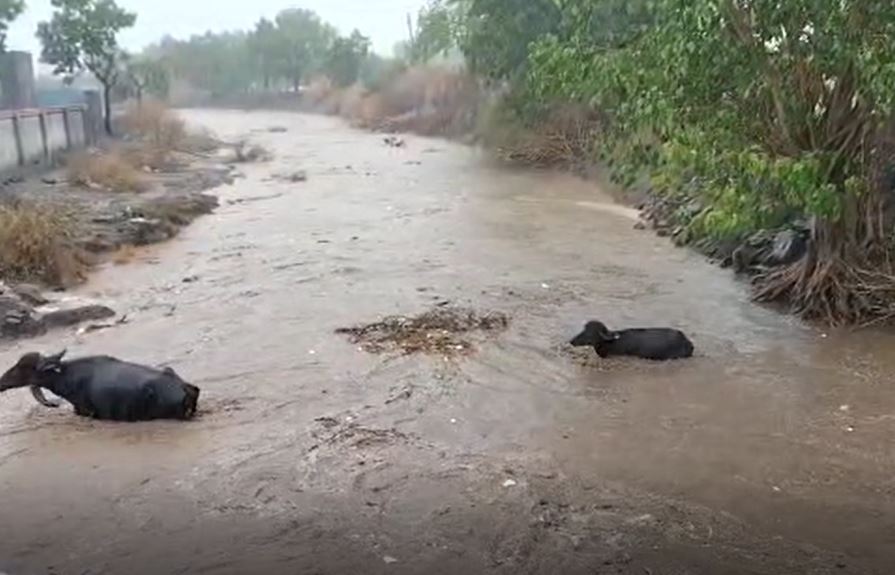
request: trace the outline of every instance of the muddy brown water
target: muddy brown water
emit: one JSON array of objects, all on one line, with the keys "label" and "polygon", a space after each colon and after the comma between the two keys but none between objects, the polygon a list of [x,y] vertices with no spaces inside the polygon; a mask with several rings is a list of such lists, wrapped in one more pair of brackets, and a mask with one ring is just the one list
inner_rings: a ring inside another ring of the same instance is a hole
[{"label": "muddy brown water", "polygon": [[[25,350],[101,353],[174,368],[203,389],[201,417],[192,423],[96,423],[35,405],[25,389],[0,397],[0,571],[17,574],[184,573],[562,573],[567,574],[890,573],[895,562],[895,385],[895,337],[881,332],[826,332],[750,303],[746,287],[703,259],[633,227],[633,215],[591,185],[566,176],[503,170],[471,148],[409,136],[406,149],[390,148],[376,135],[351,130],[335,119],[275,113],[190,111],[188,118],[227,137],[247,133],[276,153],[274,162],[243,166],[245,178],[218,191],[223,206],[169,243],[139,253],[135,262],[100,270],[80,294],[103,299],[130,316],[130,324],[91,334],[60,333],[2,348],[0,362],[8,366]],[[508,332],[478,341],[478,353],[464,358],[375,356],[362,352],[333,330],[394,314],[416,314],[444,301],[511,316]],[[699,349],[693,361],[659,365],[617,360],[601,362],[561,346],[590,317],[614,326],[671,325],[687,330]],[[271,176],[306,169],[308,182],[286,183]],[[288,133],[267,133],[269,126],[285,126]]]}]

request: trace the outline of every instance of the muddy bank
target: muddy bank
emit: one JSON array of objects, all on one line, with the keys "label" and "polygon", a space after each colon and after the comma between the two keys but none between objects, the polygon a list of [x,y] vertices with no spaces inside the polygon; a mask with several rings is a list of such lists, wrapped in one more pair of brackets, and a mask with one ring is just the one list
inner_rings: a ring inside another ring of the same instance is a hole
[{"label": "muddy bank", "polygon": [[[61,332],[0,346],[0,365],[11,365],[23,351],[69,349],[70,355],[109,354],[154,366],[168,365],[203,390],[198,419],[188,424],[107,425],[41,407],[24,390],[0,396],[0,486],[6,494],[0,526],[0,572],[29,573],[392,574],[419,573],[693,575],[887,574],[895,562],[893,474],[895,339],[885,332],[823,331],[750,303],[748,291],[697,255],[633,228],[638,213],[615,203],[592,184],[563,174],[500,169],[473,148],[408,136],[403,147],[385,146],[381,136],[352,130],[333,118],[257,112],[192,111],[188,117],[227,137],[265,126],[287,128],[254,136],[276,154],[272,163],[242,166],[246,177],[218,190],[221,202],[213,217],[199,219],[171,241],[143,249],[126,265],[105,264],[71,295],[98,298],[131,318],[113,331]],[[672,365],[601,359],[564,348],[586,317],[622,327],[661,325],[681,328],[695,341],[697,358]],[[442,306],[509,317],[492,331],[463,334],[475,350],[445,359],[438,337],[433,353],[404,354],[398,343],[476,322],[413,321]],[[338,328],[370,325],[389,338],[385,354],[371,354]],[[272,176],[305,170],[306,182]]]},{"label": "muddy bank", "polygon": [[[139,191],[108,190],[96,185],[76,185],[67,180],[68,174],[64,169],[8,179],[0,190],[0,202],[51,209],[65,218],[66,226],[71,228],[71,237],[66,240],[72,244],[76,264],[88,268],[105,262],[112,254],[117,259],[129,257],[126,250],[170,240],[198,217],[211,213],[218,205],[218,198],[206,191],[234,182],[234,167],[211,158],[200,160],[194,159],[177,163],[177,168],[162,172],[146,170],[141,176],[147,185]],[[61,291],[66,285],[44,287],[8,282],[0,285],[0,338],[33,337],[54,328],[68,327],[86,322],[107,319],[116,313],[102,303],[67,296]],[[82,272],[76,269],[69,281],[77,282]]]},{"label": "muddy bank", "polygon": [[168,240],[198,217],[212,212],[219,205],[216,196],[203,192],[233,182],[233,167],[210,162],[193,163],[173,172],[147,172],[148,190],[139,192],[115,191],[71,184],[67,180],[65,171],[61,170],[6,186],[2,190],[2,201],[24,201],[56,208],[71,218],[74,231],[74,244],[92,255],[102,255],[125,246],[143,246]]},{"label": "muddy bank", "polygon": [[10,286],[0,282],[0,340],[41,335],[52,329],[71,327],[86,322],[105,320],[115,316],[115,311],[106,306],[80,298],[66,296],[58,294],[46,294],[38,286],[19,284]]}]

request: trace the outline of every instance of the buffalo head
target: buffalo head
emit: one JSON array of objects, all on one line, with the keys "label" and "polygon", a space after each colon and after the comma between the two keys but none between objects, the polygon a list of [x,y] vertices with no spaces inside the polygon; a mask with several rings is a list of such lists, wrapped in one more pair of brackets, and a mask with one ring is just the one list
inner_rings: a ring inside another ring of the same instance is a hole
[{"label": "buffalo head", "polygon": [[62,370],[62,359],[66,352],[65,350],[59,353],[51,356],[44,356],[38,353],[29,353],[21,357],[17,363],[0,377],[0,393],[17,388],[30,387],[36,400],[47,407],[58,407],[57,403],[47,400],[40,387],[41,383],[49,374],[58,373]]},{"label": "buffalo head", "polygon": [[571,340],[570,345],[577,347],[592,346],[596,346],[602,343],[607,343],[618,339],[618,334],[611,331],[601,322],[597,321],[591,321],[586,324],[584,331]]}]

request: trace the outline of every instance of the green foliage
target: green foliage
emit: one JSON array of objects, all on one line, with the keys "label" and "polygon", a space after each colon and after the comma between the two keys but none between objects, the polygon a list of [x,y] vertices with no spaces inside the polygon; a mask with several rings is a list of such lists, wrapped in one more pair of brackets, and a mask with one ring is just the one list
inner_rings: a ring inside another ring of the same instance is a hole
[{"label": "green foliage", "polygon": [[600,48],[619,48],[628,44],[650,29],[655,21],[655,17],[652,0],[556,0],[561,10],[562,18],[559,35],[565,40]]},{"label": "green foliage", "polygon": [[325,71],[332,81],[338,86],[345,87],[353,84],[358,81],[362,67],[369,54],[370,48],[370,40],[355,30],[348,38],[336,38],[329,49],[326,58]]},{"label": "green foliage", "polygon": [[469,0],[464,3],[465,15],[465,29],[462,34],[461,46],[469,66],[473,72],[495,80],[503,80],[516,76],[527,64],[530,45],[541,37],[558,32],[561,21],[561,12],[555,0]]},{"label": "green foliage", "polygon": [[25,8],[24,0],[0,0],[0,52],[4,51],[7,33],[9,24],[21,15]]},{"label": "green foliage", "polygon": [[363,63],[359,75],[359,80],[366,88],[374,92],[380,92],[390,85],[406,71],[406,64],[401,59],[386,59],[374,54],[370,54]]},{"label": "green foliage", "polygon": [[254,65],[253,56],[248,47],[248,39],[246,34],[237,32],[216,34],[208,33],[182,41],[167,38],[147,52],[147,56],[162,61],[169,70],[171,76],[185,80],[194,87],[208,92],[214,96],[219,96],[244,93],[249,91],[258,78],[259,67]]},{"label": "green foliage", "polygon": [[113,84],[117,76],[120,52],[117,40],[119,31],[134,26],[136,15],[121,8],[112,0],[51,0],[55,11],[51,21],[39,23],[37,34],[43,45],[42,61],[55,66],[54,73],[72,76],[86,69],[104,84]]},{"label": "green foliage", "polygon": [[290,9],[281,12],[272,20],[261,18],[250,32],[209,33],[182,41],[166,39],[146,52],[149,57],[163,60],[173,76],[209,93],[214,97],[247,93],[258,90],[271,91],[289,87],[295,92],[312,75],[322,73],[330,77],[336,84],[344,86],[356,82],[369,60],[370,40],[356,31],[346,37],[340,37],[334,27],[324,22],[312,11],[300,9]]},{"label": "green foliage", "polygon": [[167,67],[160,61],[142,57],[138,58],[128,57],[125,63],[125,69],[128,82],[138,100],[142,100],[143,95],[148,93],[157,98],[163,100],[167,99],[170,91],[170,75]]},{"label": "green foliage", "polygon": [[467,10],[469,6],[469,0],[430,0],[428,4],[421,9],[417,17],[416,32],[407,51],[406,57],[413,63],[423,64],[439,56],[445,56],[460,45],[464,37],[467,26]]},{"label": "green foliage", "polygon": [[278,37],[279,70],[281,75],[289,79],[296,91],[305,77],[318,71],[322,68],[329,47],[337,37],[337,33],[333,27],[322,22],[314,12],[302,9],[290,9],[279,13],[276,18]]},{"label": "green foliage", "polygon": [[51,21],[39,23],[37,34],[42,44],[42,61],[55,66],[53,73],[70,77],[85,70],[89,71],[105,87],[106,131],[111,134],[110,92],[118,80],[121,69],[121,52],[118,45],[117,36],[120,31],[133,26],[136,20],[136,15],[121,8],[112,0],[51,0],[54,11]]},{"label": "green foliage", "polygon": [[887,1],[793,0],[783,3],[773,0],[656,0],[652,5],[614,1],[570,0],[563,2],[563,24],[558,33],[535,44],[531,49],[526,90],[541,101],[580,101],[606,113],[610,121],[601,141],[604,157],[612,163],[621,182],[629,183],[644,170],[650,171],[660,192],[698,198],[704,208],[691,222],[696,235],[733,236],[803,215],[835,224],[851,212],[845,207],[857,201],[856,190],[866,191],[877,140],[895,102],[895,5]]},{"label": "green foliage", "polygon": [[280,51],[281,43],[278,30],[275,24],[268,19],[262,18],[256,25],[255,30],[249,35],[247,49],[251,54],[253,63],[257,65],[257,70],[260,75],[265,89],[270,89],[272,83],[279,74],[280,62],[282,58]]}]

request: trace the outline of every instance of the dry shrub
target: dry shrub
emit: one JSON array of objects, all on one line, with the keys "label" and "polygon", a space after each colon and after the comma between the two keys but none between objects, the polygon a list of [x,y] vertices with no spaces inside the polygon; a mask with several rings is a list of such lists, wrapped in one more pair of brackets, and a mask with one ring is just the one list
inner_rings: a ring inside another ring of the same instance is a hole
[{"label": "dry shrub", "polygon": [[366,96],[355,110],[354,115],[349,118],[356,127],[367,129],[376,129],[389,117],[385,111],[385,106],[383,98],[381,94],[375,93]]},{"label": "dry shrub", "polygon": [[597,138],[601,124],[598,114],[583,107],[564,106],[553,110],[532,128],[513,127],[513,122],[505,122],[500,119],[486,123],[483,134],[486,144],[495,151],[499,158],[510,163],[543,168],[573,167],[590,158],[593,145]]},{"label": "dry shrub", "polygon": [[445,71],[420,67],[416,67],[408,69],[394,81],[385,86],[381,93],[383,105],[383,112],[388,116],[396,116],[423,109],[427,103],[428,85],[439,81],[439,75]]},{"label": "dry shrub", "polygon": [[324,76],[318,76],[313,79],[307,87],[303,90],[302,95],[303,102],[312,108],[316,108],[322,103],[331,97],[336,90],[330,80]]},{"label": "dry shrub", "polygon": [[503,331],[509,326],[509,318],[502,313],[494,312],[483,314],[471,309],[445,307],[433,309],[415,317],[395,316],[367,325],[339,329],[336,333],[348,335],[353,343],[361,345],[366,352],[377,353],[397,351],[406,355],[417,353],[438,354],[449,357],[472,353],[475,349],[473,344],[465,336],[473,332],[494,333]]},{"label": "dry shrub", "polygon": [[342,91],[338,100],[338,105],[337,114],[345,118],[354,118],[359,115],[363,107],[364,101],[367,96],[365,89],[359,85],[354,85]]},{"label": "dry shrub", "polygon": [[178,152],[193,154],[206,154],[217,150],[221,144],[208,130],[193,131],[187,130],[185,123],[163,103],[153,100],[147,100],[129,108],[119,121],[123,130],[129,137],[132,143],[124,148],[129,160],[134,165],[141,168],[145,166],[157,170],[167,170],[180,166],[173,155]]},{"label": "dry shrub", "polygon": [[405,70],[377,91],[370,92],[357,85],[342,90],[320,87],[312,91],[315,95],[307,97],[309,102],[316,101],[315,109],[319,112],[337,114],[348,119],[357,127],[379,131],[391,132],[404,131],[428,135],[453,136],[468,132],[473,128],[481,93],[474,79],[466,74],[442,68],[416,67]]},{"label": "dry shrub", "polygon": [[67,162],[68,176],[69,181],[76,185],[88,187],[97,187],[117,193],[137,193],[145,190],[147,186],[142,174],[134,167],[133,158],[129,159],[121,152],[114,150],[109,151],[79,152],[70,155]]},{"label": "dry shrub", "polygon": [[147,100],[142,103],[130,107],[121,118],[121,125],[126,134],[137,138],[153,146],[163,150],[173,151],[181,148],[187,134],[184,122],[167,108],[163,103],[153,100]]},{"label": "dry shrub", "polygon": [[71,221],[57,210],[36,205],[19,203],[0,205],[0,277],[14,281],[39,282],[56,286],[70,285],[82,279],[87,264],[83,257],[72,245],[73,232]]}]

